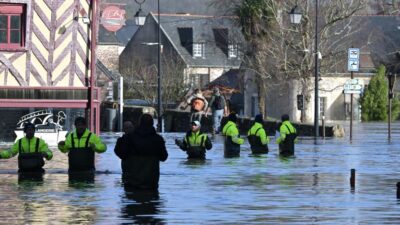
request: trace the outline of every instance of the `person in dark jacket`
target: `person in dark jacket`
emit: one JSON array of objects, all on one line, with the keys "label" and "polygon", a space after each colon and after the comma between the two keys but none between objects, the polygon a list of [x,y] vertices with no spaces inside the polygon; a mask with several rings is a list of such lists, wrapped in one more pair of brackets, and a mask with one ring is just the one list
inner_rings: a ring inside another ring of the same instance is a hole
[{"label": "person in dark jacket", "polygon": [[268,147],[269,139],[264,128],[263,127],[263,114],[259,114],[255,116],[254,123],[253,125],[248,132],[248,138],[251,148],[253,154],[257,154],[268,153]]},{"label": "person in dark jacket", "polygon": [[139,126],[135,128],[135,130],[127,135],[126,141],[123,145],[121,153],[122,159],[127,161],[126,172],[127,170],[125,185],[138,189],[158,189],[159,178],[160,174],[160,169],[159,165],[160,161],[164,161],[168,158],[168,154],[163,137],[158,134],[153,126],[153,117],[149,114],[143,114],[140,119]]},{"label": "person in dark jacket", "polygon": [[39,173],[43,173],[45,169],[41,168],[45,165],[43,158],[51,160],[53,156],[52,152],[49,150],[48,146],[43,139],[34,137],[35,131],[35,125],[31,123],[24,124],[24,129],[25,137],[22,138],[16,141],[14,145],[8,150],[0,152],[0,158],[4,159],[8,159],[18,154],[18,163],[19,173],[32,173],[30,172]]},{"label": "person in dark jacket", "polygon": [[281,156],[290,156],[294,155],[294,152],[295,148],[294,144],[297,143],[297,132],[294,126],[290,123],[288,114],[285,114],[281,116],[282,124],[280,125],[279,132],[280,136],[278,137],[276,141],[279,146],[279,152]]},{"label": "person in dark jacket", "polygon": [[235,113],[231,113],[228,117],[228,121],[223,128],[222,133],[225,137],[224,148],[224,155],[227,157],[231,157],[240,156],[240,145],[244,144],[244,139],[240,138],[240,136],[239,131],[237,125],[237,117]]},{"label": "person in dark jacket", "polygon": [[207,134],[203,133],[200,131],[201,125],[199,121],[193,121],[191,124],[191,130],[187,132],[185,138],[181,141],[177,139],[175,140],[175,144],[179,146],[181,150],[185,151],[187,154],[189,159],[205,159],[206,151],[206,149],[209,150],[212,148],[212,144]]},{"label": "person in dark jacket", "polygon": [[127,138],[128,134],[134,131],[134,126],[132,122],[130,121],[124,121],[123,126],[123,132],[124,132],[123,136],[118,138],[114,149],[115,154],[121,159],[121,168],[123,176],[123,178],[126,174],[126,165],[127,163],[125,159],[126,157],[123,152],[122,147]]}]

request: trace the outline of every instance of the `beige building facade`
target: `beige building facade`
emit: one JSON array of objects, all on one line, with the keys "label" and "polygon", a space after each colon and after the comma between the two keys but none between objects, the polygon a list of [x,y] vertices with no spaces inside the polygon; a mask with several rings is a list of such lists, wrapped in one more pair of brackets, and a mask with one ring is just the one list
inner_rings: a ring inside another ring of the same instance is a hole
[{"label": "beige building facade", "polygon": [[[344,84],[351,79],[350,72],[349,74],[323,75],[319,81],[319,101],[318,108],[321,121],[323,117],[326,122],[344,121],[350,119],[350,109],[351,95],[344,93]],[[288,114],[293,122],[302,122],[302,112],[298,108],[297,101],[298,95],[301,95],[301,84],[297,81],[291,80],[284,83],[275,85],[269,85],[266,94],[266,111],[264,114],[269,117],[280,119],[282,114]],[[255,75],[247,70],[244,81],[245,105],[244,112],[244,116],[253,117],[259,113],[258,106],[258,95],[257,86],[255,82]],[[312,78],[309,83],[310,91],[309,99],[304,99],[304,101],[309,101],[308,104],[304,103],[304,115],[308,115],[303,120],[303,122],[312,124],[314,120],[315,105],[314,100],[315,93],[314,88],[314,79]],[[360,120],[361,116],[361,110],[359,104],[360,94],[353,94],[353,119]],[[361,80],[364,86],[367,86],[373,74],[355,74],[353,78]]]},{"label": "beige building facade", "polygon": [[[55,113],[59,111],[67,112],[64,128],[77,116],[87,116],[91,129],[98,132],[99,104],[94,70],[95,54],[91,54],[96,48],[96,38],[97,24],[97,0],[38,0],[34,1],[28,0],[0,0],[0,60],[0,114],[7,115],[9,111],[13,111],[12,120],[5,123],[11,127],[20,122],[29,122],[21,120],[24,114],[42,110],[49,110]],[[30,118],[31,122],[39,123],[40,118]]]}]

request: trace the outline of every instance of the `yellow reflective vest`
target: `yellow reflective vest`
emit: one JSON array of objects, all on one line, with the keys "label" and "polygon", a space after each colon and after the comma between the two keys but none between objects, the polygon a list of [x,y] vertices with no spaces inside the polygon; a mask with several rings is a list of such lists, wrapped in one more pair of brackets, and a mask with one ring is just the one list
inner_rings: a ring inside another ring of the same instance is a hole
[{"label": "yellow reflective vest", "polygon": [[269,141],[269,137],[267,136],[262,124],[257,122],[254,123],[254,124],[248,132],[248,136],[253,135],[254,135],[260,138],[261,144],[264,145],[268,144],[270,140]]},{"label": "yellow reflective vest", "polygon": [[71,148],[72,150],[72,140],[71,135],[73,134],[75,148],[84,148],[86,145],[86,141],[90,133],[91,133],[89,141],[89,146],[94,146],[93,151],[98,153],[102,153],[106,151],[107,147],[101,140],[98,136],[86,129],[80,139],[77,135],[75,130],[74,129],[73,133],[68,134],[66,139],[65,141],[65,145],[58,145],[59,150],[64,153],[68,153]]},{"label": "yellow reflective vest", "polygon": [[[297,134],[297,132],[294,126],[288,121],[284,121],[280,127],[280,136],[276,141],[277,144],[281,144],[280,143],[285,141],[287,135],[292,134]],[[296,143],[297,141],[297,137],[294,141]]]},{"label": "yellow reflective vest", "polygon": [[228,121],[223,128],[222,132],[227,138],[231,138],[232,142],[236,144],[240,145],[244,143],[244,139],[240,138],[239,135],[239,131],[236,125],[237,124],[231,121]]},{"label": "yellow reflective vest", "polygon": [[45,157],[47,160],[51,160],[53,156],[53,153],[49,150],[48,146],[45,142],[45,141],[39,138],[35,137],[29,139],[25,137],[22,138],[17,140],[9,150],[4,151],[0,152],[1,159],[2,158],[7,159],[13,157],[19,153],[20,146],[19,145],[21,142],[21,152],[24,153],[32,153],[36,152],[36,144],[37,140],[39,141],[38,148],[38,152],[43,153],[44,153]]}]

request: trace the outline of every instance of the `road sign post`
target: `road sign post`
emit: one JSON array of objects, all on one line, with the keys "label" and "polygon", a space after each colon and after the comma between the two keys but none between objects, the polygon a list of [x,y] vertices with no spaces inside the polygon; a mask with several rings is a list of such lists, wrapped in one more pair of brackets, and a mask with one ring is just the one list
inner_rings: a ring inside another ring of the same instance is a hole
[{"label": "road sign post", "polygon": [[[348,69],[351,73],[351,79],[354,80],[353,77],[354,79],[353,73],[359,71],[359,60],[360,50],[357,48],[349,48],[348,53]],[[351,86],[347,88],[347,93],[350,93],[350,99],[351,97],[350,104],[350,140],[352,140],[352,133],[353,115],[353,94],[355,93],[360,94],[362,89],[362,86],[360,90],[359,86]],[[351,84],[354,85],[358,85],[356,84]]]},{"label": "road sign post", "polygon": [[359,70],[359,58],[360,52],[358,48],[349,48],[348,53],[348,71],[353,72],[358,72]]},{"label": "road sign post", "polygon": [[343,87],[344,89],[344,93],[347,94],[361,94],[363,90],[364,84],[363,80],[357,79],[351,79],[346,81]]}]

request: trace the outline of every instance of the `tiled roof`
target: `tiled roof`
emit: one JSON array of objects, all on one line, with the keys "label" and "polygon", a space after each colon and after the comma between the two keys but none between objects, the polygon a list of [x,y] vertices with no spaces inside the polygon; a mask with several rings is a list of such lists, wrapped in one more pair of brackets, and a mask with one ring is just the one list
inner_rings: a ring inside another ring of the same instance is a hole
[{"label": "tiled roof", "polygon": [[[161,26],[164,33],[172,43],[187,65],[194,67],[219,67],[222,65],[229,67],[238,68],[241,62],[241,57],[235,58],[228,58],[226,47],[228,43],[239,43],[239,57],[241,46],[244,42],[243,36],[241,35],[240,30],[235,24],[235,20],[233,17],[221,16],[189,15],[185,14],[160,14]],[[193,57],[191,51],[193,43],[204,43],[204,57]],[[157,15],[151,14],[150,16],[157,22]],[[225,45],[220,42],[226,42]]]},{"label": "tiled roof", "polygon": [[[104,6],[108,4],[115,4],[124,9],[126,12],[127,21],[125,26],[115,33],[108,31],[102,27],[102,25],[99,26],[100,31],[99,34],[99,44],[113,44],[126,45],[129,40],[137,30],[137,26],[133,23],[133,19],[134,14],[138,11],[139,5],[133,0],[100,0],[100,4]],[[207,15],[224,15],[229,13],[229,10],[216,7],[215,0],[170,0],[166,1],[160,1],[160,13],[185,13]],[[158,8],[157,1],[155,0],[147,0],[142,4],[141,8],[144,13],[157,12]]]},{"label": "tiled roof", "polygon": [[355,23],[352,26],[353,33],[347,37],[343,39],[343,43],[337,43],[338,48],[343,48],[343,51],[346,51],[346,58],[343,59],[343,63],[339,64],[336,72],[342,73],[347,72],[347,49],[351,47],[360,49],[360,69],[359,73],[367,73],[373,74],[375,68],[382,64],[389,66],[394,63],[400,62],[398,57],[400,49],[400,17],[392,16],[370,15],[358,15],[353,18]]},{"label": "tiled roof", "polygon": [[[382,63],[387,64],[391,64],[399,62],[398,53],[400,50],[400,16],[370,16],[359,16],[360,20],[364,21],[364,25],[360,32],[357,36],[358,43],[362,43],[369,51],[375,67]],[[367,63],[370,64],[371,62]]]}]

